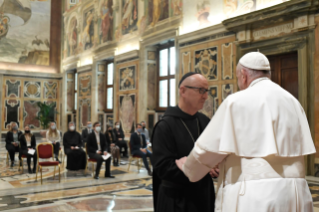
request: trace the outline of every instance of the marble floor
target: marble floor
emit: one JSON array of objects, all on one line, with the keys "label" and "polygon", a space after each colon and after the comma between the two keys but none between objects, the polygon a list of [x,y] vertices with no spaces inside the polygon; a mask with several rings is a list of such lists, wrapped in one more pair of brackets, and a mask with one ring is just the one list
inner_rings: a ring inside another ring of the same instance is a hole
[{"label": "marble floor", "polygon": [[[104,172],[103,167],[100,173],[100,179],[96,180],[92,178],[92,170],[90,165],[87,174],[82,171],[69,171],[65,169],[65,162],[61,164],[61,182],[58,181],[58,172],[53,178],[54,168],[45,168],[43,171],[43,182],[42,186],[39,176],[37,182],[34,174],[27,174],[27,168],[26,159],[24,159],[24,173],[18,170],[17,165],[12,168],[6,164],[6,151],[4,146],[4,142],[0,142],[0,211],[21,211],[25,212],[29,211],[42,212],[76,212],[89,211],[100,212],[98,211],[116,212],[153,211],[152,188],[152,179],[147,175],[147,171],[143,168],[138,172],[134,161],[129,172],[128,167],[127,160],[123,159],[121,166],[117,167],[112,166],[111,171],[116,178],[112,179],[108,178],[104,178]],[[313,177],[307,177],[314,202],[314,211],[319,212],[319,178]]]}]

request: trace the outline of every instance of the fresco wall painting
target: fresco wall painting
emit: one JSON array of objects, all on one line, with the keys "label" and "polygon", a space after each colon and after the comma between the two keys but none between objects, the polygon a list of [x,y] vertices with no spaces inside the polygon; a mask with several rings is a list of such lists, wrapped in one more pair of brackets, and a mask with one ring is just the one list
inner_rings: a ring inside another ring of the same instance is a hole
[{"label": "fresco wall painting", "polygon": [[91,103],[92,75],[91,73],[80,73],[78,76],[78,99],[77,101],[79,105],[78,108],[79,112],[77,113],[78,119],[76,119],[80,121],[78,121],[77,130],[81,130],[86,126],[88,121],[91,121]]},{"label": "fresco wall painting", "polygon": [[85,50],[89,49],[93,47],[95,43],[95,35],[94,22],[94,18],[95,12],[94,8],[93,8],[84,12],[83,19],[83,27],[82,38],[82,42],[81,40],[84,50]]},{"label": "fresco wall painting", "polygon": [[219,1],[213,0],[200,0],[196,1],[190,0],[183,0],[183,24],[182,22],[183,28],[180,34],[183,34],[198,30],[199,29],[218,24],[220,24],[223,20],[248,13],[282,3],[288,0],[223,0]]},{"label": "fresco wall painting", "polygon": [[138,1],[136,0],[121,0],[122,4],[121,24],[121,26],[122,35],[125,35],[137,30],[138,14]]},{"label": "fresco wall painting", "polygon": [[[2,130],[6,130],[11,122],[17,122],[20,129],[23,129],[24,126],[29,125],[33,129],[37,130],[41,129],[40,123],[36,118],[40,109],[38,108],[37,103],[41,102],[45,103],[54,102],[56,106],[56,110],[59,102],[57,94],[59,91],[59,80],[42,79],[23,77],[4,77],[3,82],[3,89],[6,91],[3,94],[4,104],[2,108],[3,120]],[[55,116],[50,117],[59,124],[59,118]]]},{"label": "fresco wall painting", "polygon": [[98,30],[99,28],[99,43],[104,43],[108,41],[112,41],[113,40],[114,24],[114,14],[115,16],[113,9],[113,0],[100,0],[99,7],[98,15],[99,17]]},{"label": "fresco wall painting", "polygon": [[115,89],[116,97],[114,104],[115,111],[114,121],[120,121],[122,129],[123,129],[126,136],[129,136],[135,129],[136,118],[138,117],[137,110],[138,112],[137,103],[137,99],[138,85],[136,77],[138,76],[138,67],[139,61],[137,60],[127,62],[118,64],[117,63],[115,75],[115,81],[119,82],[117,84],[114,88]]},{"label": "fresco wall painting", "polygon": [[32,0],[0,0],[0,62],[20,63],[24,64],[43,65],[48,66],[50,61],[50,33],[51,11],[51,0],[34,1]]}]

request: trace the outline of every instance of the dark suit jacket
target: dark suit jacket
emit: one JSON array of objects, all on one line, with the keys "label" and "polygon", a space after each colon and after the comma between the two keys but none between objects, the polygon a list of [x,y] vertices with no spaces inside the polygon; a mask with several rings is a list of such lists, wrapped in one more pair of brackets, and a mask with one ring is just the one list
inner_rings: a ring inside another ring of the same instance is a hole
[{"label": "dark suit jacket", "polygon": [[140,150],[141,148],[145,148],[147,147],[146,140],[144,134],[141,134],[143,142],[143,147],[141,144],[139,134],[138,136],[137,132],[133,132],[135,133],[132,133],[130,138],[131,152],[133,153]]},{"label": "dark suit jacket", "polygon": [[[26,150],[28,149],[27,142],[23,133],[19,138],[20,143],[21,147],[21,150]],[[31,147],[32,149],[36,149],[36,140],[34,135],[32,133],[31,138]]]},{"label": "dark suit jacket", "polygon": [[112,142],[111,139],[109,136],[109,132],[107,132],[109,131],[105,132],[106,141],[110,144],[118,142],[117,141],[117,140],[114,134],[114,133],[113,131],[111,135],[112,137]]},{"label": "dark suit jacket", "polygon": [[122,142],[124,139],[124,133],[122,129],[120,128],[118,133],[117,129],[113,129],[114,134],[116,139],[117,142],[119,138],[122,138]]},{"label": "dark suit jacket", "polygon": [[[88,129],[87,128],[83,130],[82,129],[82,134],[81,135],[83,144],[84,143],[86,143],[88,138],[89,132],[88,134]],[[92,131],[93,133],[93,128]]]},{"label": "dark suit jacket", "polygon": [[[8,145],[12,145],[11,141],[12,143],[14,139],[13,136],[13,132],[9,131],[6,136],[6,140],[5,138],[6,144],[6,148]],[[20,131],[18,131],[18,140],[19,138],[22,134],[22,132]]]},{"label": "dark suit jacket", "polygon": [[[89,134],[87,141],[87,148],[88,154],[95,154],[97,152],[98,148],[98,146],[96,138],[94,131],[93,133]],[[105,151],[110,152],[110,143],[107,142],[104,134],[100,133],[99,132],[100,138],[101,151],[103,152]]]}]

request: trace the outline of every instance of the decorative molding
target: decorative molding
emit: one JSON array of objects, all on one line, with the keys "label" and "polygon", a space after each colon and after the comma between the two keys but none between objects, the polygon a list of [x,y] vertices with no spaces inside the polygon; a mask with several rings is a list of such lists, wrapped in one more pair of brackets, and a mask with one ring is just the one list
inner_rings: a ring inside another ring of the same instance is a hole
[{"label": "decorative molding", "polygon": [[111,48],[109,49],[108,49],[99,53],[98,53],[92,58],[96,61],[104,60],[107,59],[114,58],[116,50],[116,48]]},{"label": "decorative molding", "polygon": [[24,71],[18,72],[14,72],[14,74],[13,75],[12,71],[6,71],[0,70],[0,74],[3,74],[3,76],[12,77],[31,78],[48,79],[61,79],[63,78],[63,74],[62,73],[56,74],[41,73],[27,72],[22,72]]},{"label": "decorative molding", "polygon": [[115,59],[117,63],[123,63],[121,62],[125,60],[127,61],[129,59],[134,58],[138,58],[139,56],[139,50],[134,50],[129,52],[128,52],[118,55],[115,56]]},{"label": "decorative molding", "polygon": [[192,45],[214,40],[215,41],[219,39],[223,39],[230,36],[235,36],[235,33],[234,32],[226,31],[218,34],[216,34],[212,35],[208,37],[204,37],[197,40],[195,40],[185,43],[180,44],[179,46],[180,48],[184,47],[188,46],[187,47]]},{"label": "decorative molding", "polygon": [[167,28],[156,32],[155,34],[153,33],[146,36],[143,36],[140,41],[142,46],[150,46],[158,44],[163,41],[171,39],[175,39],[177,35],[178,26],[173,28]]},{"label": "decorative molding", "polygon": [[88,65],[87,65],[80,67],[78,67],[77,70],[78,73],[90,71],[92,70],[92,64]]},{"label": "decorative molding", "polygon": [[307,14],[315,13],[318,8],[318,4],[319,0],[309,1],[311,0],[293,0],[295,1],[290,1],[282,3],[272,7],[267,8],[232,18],[224,20],[222,23],[228,30],[235,31],[237,32],[243,29],[251,28],[268,25],[274,24],[285,21],[285,20],[300,16],[304,13],[309,13]]},{"label": "decorative molding", "polygon": [[218,34],[223,33],[228,31],[223,24],[219,24],[217,25],[216,25],[202,29],[189,33],[178,36],[178,40],[180,44],[188,43],[195,40],[199,40],[204,38],[206,37],[210,37],[215,34]]}]

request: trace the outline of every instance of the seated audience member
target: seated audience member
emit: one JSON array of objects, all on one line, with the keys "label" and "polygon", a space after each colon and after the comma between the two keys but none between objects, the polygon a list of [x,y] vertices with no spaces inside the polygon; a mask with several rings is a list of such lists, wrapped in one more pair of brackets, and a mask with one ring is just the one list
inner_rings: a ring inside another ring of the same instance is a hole
[{"label": "seated audience member", "polygon": [[[30,128],[29,126],[25,126],[24,130],[24,134],[23,134],[19,137],[20,145],[20,154],[22,155],[26,155],[27,157],[28,172],[29,174],[36,173],[37,161],[36,142],[35,136],[31,133]],[[33,158],[33,169],[31,172],[31,158]],[[36,151],[32,154],[28,151],[30,150],[34,150]]]},{"label": "seated audience member", "polygon": [[103,176],[110,178],[114,178],[114,176],[111,176],[110,169],[111,157],[110,157],[106,160],[103,159],[102,155],[108,156],[106,155],[110,154],[110,145],[106,140],[105,136],[101,131],[101,127],[99,122],[95,122],[93,125],[93,133],[89,134],[87,141],[87,149],[89,157],[89,158],[97,160],[96,171],[94,178],[99,180],[99,174],[101,167],[102,163],[105,162],[105,175]]},{"label": "seated audience member", "polygon": [[116,144],[116,141],[115,136],[113,131],[112,126],[107,126],[107,131],[105,133],[107,143],[109,143],[111,147],[111,152],[113,159],[113,166],[119,166],[120,153],[120,149],[119,148]]},{"label": "seated audience member", "polygon": [[82,136],[81,134],[82,138],[82,141],[84,144],[85,145],[87,141],[88,136],[91,132],[92,134],[93,129],[92,131],[92,124],[91,122],[87,122],[87,126],[86,128],[82,130]]},{"label": "seated audience member", "polygon": [[116,122],[115,125],[114,133],[115,135],[116,140],[116,144],[120,149],[120,153],[123,147],[124,148],[123,157],[125,158],[129,157],[127,156],[128,152],[128,148],[127,143],[124,139],[124,133],[120,126],[120,122]]},{"label": "seated audience member", "polygon": [[6,146],[5,146],[9,154],[11,162],[11,167],[15,166],[14,165],[14,160],[15,152],[19,152],[19,162],[21,159],[21,157],[19,149],[19,138],[22,134],[22,132],[18,130],[18,127],[16,123],[14,122],[12,122],[11,125],[11,130],[7,133],[5,141],[6,141]]},{"label": "seated audience member", "polygon": [[150,142],[149,132],[147,128],[146,127],[146,122],[144,121],[141,122],[142,128],[142,134],[144,134],[147,144],[151,143]]},{"label": "seated audience member", "polygon": [[56,129],[56,124],[53,122],[51,122],[50,125],[50,127],[46,134],[47,143],[48,142],[52,143],[54,150],[54,154],[57,162],[61,163],[58,158],[60,145],[61,138],[60,133],[60,131]]},{"label": "seated audience member", "polygon": [[147,145],[146,140],[144,134],[142,134],[142,125],[138,123],[137,125],[136,123],[136,132],[132,133],[131,136],[130,140],[131,150],[131,154],[134,155],[140,156],[143,160],[144,165],[147,170],[149,175],[152,176],[152,172],[149,166],[147,159],[148,156],[152,162],[152,153],[147,149]]},{"label": "seated audience member", "polygon": [[69,125],[68,131],[64,134],[63,139],[64,152],[67,156],[67,164],[66,169],[76,171],[76,170],[85,169],[86,165],[86,154],[82,147],[83,146],[82,141],[81,135],[75,130],[75,126],[74,122],[70,122]]}]

